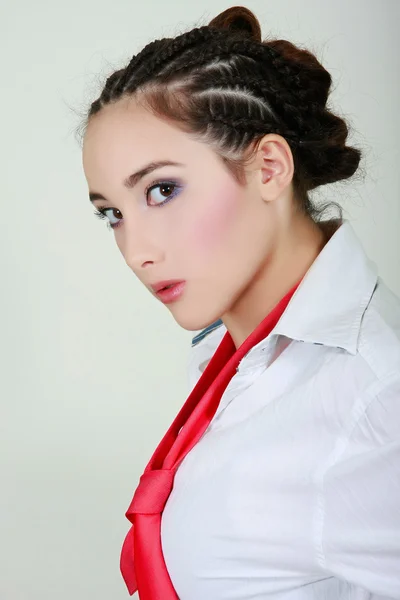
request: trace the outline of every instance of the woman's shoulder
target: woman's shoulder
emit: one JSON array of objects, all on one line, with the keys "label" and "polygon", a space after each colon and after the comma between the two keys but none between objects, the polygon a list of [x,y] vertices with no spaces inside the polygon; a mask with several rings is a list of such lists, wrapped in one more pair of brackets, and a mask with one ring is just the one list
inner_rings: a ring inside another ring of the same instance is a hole
[{"label": "woman's shoulder", "polygon": [[379,276],[376,286],[366,310],[361,324],[358,351],[373,369],[378,377],[382,377],[386,373],[398,371],[400,376],[400,299],[386,284]]}]

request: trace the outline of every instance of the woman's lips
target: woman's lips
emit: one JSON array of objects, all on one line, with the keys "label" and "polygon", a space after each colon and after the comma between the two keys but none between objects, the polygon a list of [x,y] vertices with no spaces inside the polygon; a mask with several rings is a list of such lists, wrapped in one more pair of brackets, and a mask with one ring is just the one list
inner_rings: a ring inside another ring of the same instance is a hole
[{"label": "woman's lips", "polygon": [[[182,295],[185,287],[186,281],[179,281],[177,282],[169,283],[165,282],[165,286],[161,287],[160,289],[160,284],[154,287],[159,290],[154,292],[156,295],[163,303],[168,304],[178,300]],[[166,285],[170,287],[165,288]]]}]

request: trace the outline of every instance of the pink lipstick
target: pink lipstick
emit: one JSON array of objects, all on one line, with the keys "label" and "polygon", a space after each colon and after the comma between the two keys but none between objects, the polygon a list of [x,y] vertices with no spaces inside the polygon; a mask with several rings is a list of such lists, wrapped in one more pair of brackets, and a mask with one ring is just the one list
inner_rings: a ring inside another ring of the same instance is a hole
[{"label": "pink lipstick", "polygon": [[182,296],[185,287],[186,281],[170,280],[168,281],[162,281],[157,283],[151,286],[151,287],[156,295],[163,303],[168,304],[177,300]]}]

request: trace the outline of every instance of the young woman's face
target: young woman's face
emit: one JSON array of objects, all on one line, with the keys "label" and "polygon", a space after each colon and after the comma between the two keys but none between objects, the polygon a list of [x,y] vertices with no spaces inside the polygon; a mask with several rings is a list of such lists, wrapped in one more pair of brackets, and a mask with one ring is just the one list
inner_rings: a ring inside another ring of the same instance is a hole
[{"label": "young woman's face", "polygon": [[[239,300],[267,260],[273,242],[274,224],[259,193],[258,178],[262,176],[256,171],[250,176],[246,186],[239,185],[216,154],[207,146],[191,138],[172,124],[157,118],[144,109],[128,101],[124,100],[102,109],[89,123],[85,136],[83,150],[83,165],[93,203],[97,210],[102,210],[113,230],[116,242],[127,264],[154,296],[152,286],[161,281],[174,280],[185,281],[183,292],[175,301],[166,304],[178,323],[188,330],[198,330],[225,315]],[[158,161],[172,161],[179,164],[160,167],[135,180],[133,174]],[[130,177],[130,186],[125,182]]]}]

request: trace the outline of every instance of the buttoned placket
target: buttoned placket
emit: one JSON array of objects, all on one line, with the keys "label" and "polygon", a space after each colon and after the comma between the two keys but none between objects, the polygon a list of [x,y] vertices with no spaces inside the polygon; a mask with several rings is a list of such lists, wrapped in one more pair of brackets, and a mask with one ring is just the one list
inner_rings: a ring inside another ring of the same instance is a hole
[{"label": "buttoned placket", "polygon": [[277,336],[270,335],[257,345],[250,350],[241,360],[234,375],[225,390],[213,419],[210,424],[207,430],[212,429],[213,425],[220,419],[222,412],[226,409],[228,405],[253,384],[257,379],[268,367],[275,351]]},{"label": "buttoned placket", "polygon": [[[205,431],[204,436],[219,420],[222,413],[232,401],[252,385],[257,379],[268,367],[274,354],[280,336],[271,334],[247,352],[241,360],[236,368],[236,372],[229,383],[222,396],[220,403],[212,420]],[[179,429],[179,435],[183,428]]]}]

